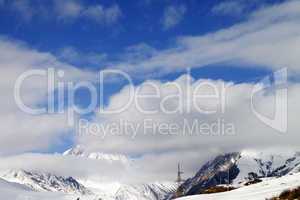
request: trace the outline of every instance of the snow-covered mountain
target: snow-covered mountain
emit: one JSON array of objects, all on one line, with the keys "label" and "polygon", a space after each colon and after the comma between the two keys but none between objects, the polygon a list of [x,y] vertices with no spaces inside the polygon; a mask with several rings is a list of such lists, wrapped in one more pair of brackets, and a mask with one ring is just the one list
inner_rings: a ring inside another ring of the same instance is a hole
[{"label": "snow-covered mountain", "polygon": [[18,190],[33,191],[31,188],[22,184],[15,183],[7,181],[1,178],[0,179],[0,188],[10,188],[12,190]]},{"label": "snow-covered mountain", "polygon": [[[263,152],[246,150],[241,152],[231,153],[218,156],[201,167],[194,177],[188,179],[181,185],[180,189],[183,195],[199,194],[203,189],[221,184],[225,184],[229,183],[234,186],[240,188],[231,192],[223,193],[227,199],[245,199],[240,197],[245,195],[246,199],[250,199],[251,188],[256,189],[253,185],[245,187],[244,183],[250,179],[253,174],[257,177],[263,179],[263,183],[255,184],[266,188],[260,191],[261,197],[272,190],[274,195],[286,188],[300,185],[296,180],[299,180],[300,164],[300,153],[296,152]],[[79,197],[82,200],[93,200],[97,199],[106,200],[162,200],[174,198],[177,185],[171,182],[144,183],[138,184],[130,184],[118,182],[113,182],[97,181],[97,179],[88,179],[83,180],[70,177],[63,177],[48,173],[43,173],[34,171],[16,170],[10,170],[0,173],[0,177],[5,180],[0,179],[0,184],[4,185],[1,191],[9,196],[18,193],[18,198],[29,194],[34,200],[39,199],[39,200],[52,199],[73,200]],[[124,155],[105,154],[97,152],[89,152],[84,150],[84,148],[78,146],[63,153],[64,156],[75,156],[79,158],[103,160],[110,162],[110,164],[119,163],[123,163],[125,168],[134,167],[136,163]],[[218,194],[214,194],[212,199],[224,199]],[[206,195],[200,195],[199,199],[211,199]],[[283,180],[282,185],[278,182],[275,180]],[[243,188],[250,188],[249,191]]]},{"label": "snow-covered mountain", "polygon": [[0,178],[0,189],[1,199],[5,199],[10,200],[8,199],[13,199],[15,200],[19,198],[19,194],[23,192],[28,192],[33,191],[30,188],[20,184],[14,183],[12,183]]},{"label": "snow-covered mountain", "polygon": [[295,174],[290,174],[277,178],[274,177],[270,178],[264,178],[262,182],[248,186],[243,187],[227,192],[218,193],[214,194],[205,194],[189,196],[177,199],[180,200],[245,200],[264,200],[272,198],[278,196],[282,191],[293,189],[300,186],[300,172]]},{"label": "snow-covered mountain", "polygon": [[124,164],[130,164],[133,160],[128,158],[127,156],[120,154],[109,154],[98,152],[92,152],[85,150],[85,148],[79,145],[76,146],[67,150],[62,154],[65,156],[72,156],[88,158],[90,159],[103,160],[110,162],[120,162]]},{"label": "snow-covered mountain", "polygon": [[59,200],[74,200],[80,197],[80,200],[95,200],[95,196],[91,195],[84,195],[84,196],[77,194],[68,194],[60,192],[40,192],[34,191],[30,188],[24,185],[16,183],[9,182],[5,180],[0,178],[0,199],[7,200],[54,200],[52,199]]},{"label": "snow-covered mountain", "polygon": [[[188,179],[181,185],[180,190],[181,195],[185,196],[188,195],[193,195],[201,193],[204,189],[221,184],[228,184],[239,185],[244,183],[252,177],[250,176],[254,176],[258,178],[269,177],[280,177],[287,174],[299,169],[300,163],[300,156],[299,152],[286,152],[282,153],[250,151],[251,150],[245,150],[245,151],[233,153],[229,153],[224,155],[220,155],[203,165],[194,177]],[[174,198],[175,194],[170,198]]]},{"label": "snow-covered mountain", "polygon": [[132,185],[122,186],[117,192],[115,196],[115,200],[162,200],[166,198],[168,194],[175,192],[177,188],[176,184],[168,183],[149,183],[151,184]]},{"label": "snow-covered mountain", "polygon": [[234,179],[234,183],[236,184],[240,182],[245,181],[245,178],[248,178],[248,173],[252,172],[258,175],[258,177],[279,177],[287,174],[291,172],[300,166],[300,152],[288,151],[290,152],[260,152],[248,150],[240,152],[240,156],[236,163],[239,169],[239,173],[236,179]]},{"label": "snow-covered mountain", "polygon": [[[174,192],[177,187],[176,183],[170,182],[142,183],[143,184],[127,184],[116,182],[109,182],[111,183],[103,182],[97,182],[90,180],[80,180],[78,181],[84,185],[104,200],[161,200],[165,198],[169,194]],[[119,154],[107,154],[99,152],[93,152],[85,150],[85,148],[81,146],[77,146],[68,150],[63,153],[64,156],[75,156],[80,158],[84,158],[102,160],[107,161],[112,164],[117,163],[124,164],[125,167],[134,167],[134,160],[127,157],[127,156]]]},{"label": "snow-covered mountain", "polygon": [[89,180],[85,181],[78,181],[81,183],[94,193],[97,196],[103,200],[160,200],[165,199],[166,196],[175,192],[177,188],[177,184],[170,182],[143,183],[139,184],[128,184],[117,182],[97,182]]},{"label": "snow-covered mountain", "polygon": [[49,173],[31,172],[23,170],[19,170],[17,171],[13,170],[9,170],[1,174],[1,177],[7,181],[20,184],[27,186],[33,190],[36,191],[45,191],[58,192],[62,192],[70,194],[91,194],[91,191],[90,191],[81,184],[71,177],[67,177],[57,176]]},{"label": "snow-covered mountain", "polygon": [[[117,182],[108,182],[104,180],[91,177],[87,177],[84,179],[77,179],[70,177],[66,177],[58,176],[54,174],[38,172],[39,171],[17,170],[8,170],[0,172],[0,177],[12,183],[16,183],[21,184],[37,192],[47,192],[47,196],[52,192],[59,192],[63,195],[74,197],[71,195],[80,196],[80,199],[123,200],[162,200],[169,194],[175,192],[176,188],[176,184],[172,182],[164,182],[132,184]],[[62,156],[73,156],[82,159],[100,160],[108,162],[113,166],[114,164],[118,165],[120,164],[124,166],[124,170],[130,168],[134,169],[134,161],[124,155],[116,154],[107,154],[99,152],[91,152],[80,146],[77,146],[64,152]]]},{"label": "snow-covered mountain", "polygon": [[[74,200],[79,198],[81,200],[146,200],[157,199],[161,200],[164,196],[152,196],[150,195],[159,194],[160,189],[162,191],[168,189],[158,184],[150,185],[144,185],[142,186],[144,189],[138,187],[133,189],[133,187],[126,188],[122,187],[115,196],[106,196],[95,194],[84,195],[76,194],[69,194],[57,192],[34,192],[29,188],[25,186],[15,183],[13,183],[0,179],[0,195],[1,199],[14,200],[53,200],[51,199],[60,200]],[[144,191],[144,196],[139,192]]]}]

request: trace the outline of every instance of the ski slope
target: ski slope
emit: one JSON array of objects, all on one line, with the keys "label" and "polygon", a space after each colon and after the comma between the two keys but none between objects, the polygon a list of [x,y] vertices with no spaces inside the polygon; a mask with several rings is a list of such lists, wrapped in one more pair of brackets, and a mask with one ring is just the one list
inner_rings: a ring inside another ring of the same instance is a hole
[{"label": "ski slope", "polygon": [[300,172],[295,174],[291,174],[278,178],[273,178],[265,179],[263,182],[248,186],[245,186],[241,188],[227,192],[214,194],[208,194],[191,196],[182,198],[178,198],[178,200],[264,200],[271,197],[278,196],[282,191],[300,186]]}]

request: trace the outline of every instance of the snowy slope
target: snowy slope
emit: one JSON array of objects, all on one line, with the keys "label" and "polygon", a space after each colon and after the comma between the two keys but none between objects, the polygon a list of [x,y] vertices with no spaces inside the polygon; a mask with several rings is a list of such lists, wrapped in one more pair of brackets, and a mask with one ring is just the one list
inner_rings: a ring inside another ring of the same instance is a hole
[{"label": "snowy slope", "polygon": [[220,155],[203,165],[194,177],[190,178],[181,185],[182,190],[183,190],[182,194],[183,196],[199,194],[202,192],[201,191],[209,187],[215,186],[221,184],[226,184],[230,183],[236,186],[243,184],[249,180],[249,173],[256,174],[258,178],[271,177],[279,177],[287,174],[299,168],[300,158],[299,152],[287,151],[289,152],[279,152],[269,151],[271,152],[264,151],[264,152],[249,150],[245,150],[245,151]]},{"label": "snowy slope", "polygon": [[[68,194],[60,192],[38,192],[34,191],[30,188],[24,185],[19,184],[6,181],[7,180],[0,179],[0,199],[3,200],[54,200],[52,199],[59,200],[75,200],[80,197],[80,200],[99,200],[100,198],[99,196],[91,195],[72,194]],[[104,200],[109,200],[107,199],[101,199]]]},{"label": "snowy slope", "polygon": [[282,177],[278,178],[268,178],[265,180],[263,182],[248,186],[245,186],[241,188],[227,192],[214,194],[204,195],[198,195],[190,196],[182,198],[178,198],[178,200],[244,200],[242,199],[249,200],[266,200],[264,199],[277,196],[283,191],[287,189],[291,189],[300,186],[300,172],[292,175],[286,175]]},{"label": "snowy slope", "polygon": [[15,183],[17,183],[28,186],[30,188],[35,191],[45,191],[58,192],[62,192],[70,194],[74,193],[75,194],[90,194],[91,192],[71,177],[67,177],[57,176],[52,174],[46,173],[30,172],[22,170],[14,171],[16,170],[11,170],[1,173],[1,177],[7,181]]},{"label": "snowy slope", "polygon": [[69,195],[64,193],[56,192],[35,192],[33,191],[29,188],[23,185],[18,184],[9,182],[2,179],[0,179],[0,199],[3,200],[54,200],[52,199],[59,200],[76,200],[79,196],[81,200],[99,200],[93,195],[83,195],[85,196],[79,195]]},{"label": "snowy slope", "polygon": [[165,199],[166,195],[170,193],[175,192],[176,188],[176,184],[168,183],[148,183],[150,184],[132,185],[125,185],[118,190],[115,196],[115,200],[161,200]]},{"label": "snowy slope", "polygon": [[[176,184],[168,182],[151,183],[129,184],[118,182],[108,182],[101,179],[90,179],[87,177],[84,179],[75,179],[71,177],[64,177],[53,174],[34,171],[16,170],[8,170],[0,173],[0,176],[7,181],[26,185],[36,192],[30,193],[31,199],[47,199],[50,194],[51,198],[54,194],[56,199],[76,199],[80,196],[81,200],[89,199],[96,200],[100,199],[105,200],[162,200],[167,194],[172,193],[176,190]],[[105,154],[98,152],[89,152],[78,145],[77,147],[70,149],[63,153],[64,156],[74,156],[79,158],[95,160],[102,160],[107,161],[112,165],[116,164],[117,165],[121,164],[127,169],[134,166],[134,162],[130,159],[123,155],[113,154]]]},{"label": "snowy slope", "polygon": [[103,200],[159,200],[163,199],[166,195],[174,192],[177,187],[175,183],[165,182],[150,183],[140,184],[124,184],[117,182],[98,182],[87,180],[89,181],[80,181],[81,183],[96,195],[100,197]]},{"label": "snowy slope", "polygon": [[0,179],[0,189],[1,199],[16,199],[17,197],[17,193],[20,192],[28,192],[33,191],[30,188],[20,184],[15,183],[11,183],[3,179]]},{"label": "snowy slope", "polygon": [[254,172],[260,177],[270,177],[286,175],[297,167],[300,163],[300,153],[291,151],[285,152],[264,152],[245,150],[240,153],[241,157],[237,160],[236,164],[238,167],[240,172],[234,181],[234,183],[245,181],[245,178],[247,178],[249,172]]},{"label": "snowy slope", "polygon": [[[31,188],[25,186],[17,183],[12,183],[2,179],[0,179],[0,199],[11,200],[31,200],[31,198],[28,198],[33,196],[37,193],[35,192],[33,192]],[[39,198],[42,200],[47,198],[44,198],[40,196]]]},{"label": "snowy slope", "polygon": [[30,189],[22,185],[17,184],[15,183],[11,183],[2,179],[0,179],[0,194],[1,199],[13,200],[17,200],[19,198],[18,195],[23,192],[26,192],[31,191]]}]

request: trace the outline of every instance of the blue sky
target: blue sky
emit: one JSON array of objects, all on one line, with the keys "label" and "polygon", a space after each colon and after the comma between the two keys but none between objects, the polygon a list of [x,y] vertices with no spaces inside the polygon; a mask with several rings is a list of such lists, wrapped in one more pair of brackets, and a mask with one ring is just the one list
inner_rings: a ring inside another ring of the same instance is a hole
[{"label": "blue sky", "polygon": [[[103,6],[104,10],[116,6],[118,9],[118,13],[114,20],[107,22],[103,19],[97,19],[79,16],[81,13],[76,13],[69,16],[64,16],[62,12],[55,13],[55,1],[51,0],[43,1],[19,1],[27,3],[17,3],[5,1],[0,8],[0,34],[18,40],[25,42],[35,49],[46,52],[51,52],[58,55],[64,50],[69,49],[80,52],[82,57],[80,63],[74,63],[80,68],[84,67],[98,69],[102,69],[104,60],[118,60],[121,55],[129,48],[136,45],[145,44],[157,49],[164,49],[173,45],[175,39],[182,36],[197,36],[202,35],[231,26],[246,19],[249,14],[255,9],[273,3],[279,2],[278,0],[260,1],[255,0],[247,3],[242,0],[234,1],[238,2],[232,6],[216,9],[226,1],[213,0],[201,1],[190,0],[184,1],[171,1],[143,0],[136,3],[125,1],[107,1],[103,0],[97,1],[74,1],[85,9],[99,5]],[[98,55],[98,61],[89,61],[89,54]],[[164,19],[169,17],[172,25],[165,25]],[[179,15],[177,20],[174,15]],[[172,15],[172,10],[176,13]],[[223,77],[227,77],[226,73]],[[101,58],[104,59],[101,63]]]},{"label": "blue sky", "polygon": [[[104,69],[121,69],[129,73],[134,80],[136,85],[142,85],[145,80],[155,79],[164,83],[168,81],[174,81],[185,73],[190,67],[193,78],[219,80],[236,84],[256,82],[273,71],[283,67],[288,67],[296,78],[299,73],[298,66],[297,44],[299,31],[296,25],[299,19],[298,1],[270,0],[225,0],[185,0],[142,0],[137,2],[121,0],[93,0],[89,1],[77,0],[0,0],[0,41],[5,53],[5,44],[9,47],[8,52],[15,56],[15,50],[20,58],[19,66],[26,66],[35,63],[26,57],[33,52],[37,53],[37,62],[40,68],[48,68],[53,58],[64,68],[79,69],[83,77]],[[62,151],[73,144],[72,137],[64,135],[49,145],[46,149],[38,147],[30,148],[24,147],[25,151]],[[122,94],[122,89],[126,82],[118,81],[109,84],[105,93],[105,105],[109,104],[109,98],[114,94]],[[81,105],[86,105],[89,101],[88,95],[83,90],[77,95],[76,102]],[[14,68],[15,60],[11,59],[9,63],[13,63]],[[7,65],[6,60],[3,65]]]},{"label": "blue sky", "polygon": [[[219,1],[202,1],[201,3],[197,1],[157,1],[155,0],[136,3],[121,1],[89,1],[83,2],[85,6],[94,6],[99,4],[107,6],[117,5],[121,13],[117,20],[110,24],[103,25],[102,22],[83,18],[77,19],[56,19],[55,16],[44,16],[52,13],[34,14],[28,19],[24,18],[22,13],[16,13],[13,9],[9,10],[3,6],[1,10],[1,33],[6,34],[29,43],[33,46],[42,50],[50,51],[55,51],[66,46],[71,46],[79,49],[83,51],[95,51],[101,53],[115,54],[129,46],[141,43],[147,43],[161,48],[168,44],[173,38],[182,35],[196,35],[206,33],[230,25],[239,20],[242,20],[240,16],[229,17],[217,16],[210,11]],[[168,6],[182,6],[186,9],[181,20],[175,25],[167,30],[163,29],[162,20],[164,13]],[[53,3],[49,0],[45,9],[50,9]],[[36,9],[37,5],[33,5],[32,9]],[[35,11],[26,11],[30,13]]]}]

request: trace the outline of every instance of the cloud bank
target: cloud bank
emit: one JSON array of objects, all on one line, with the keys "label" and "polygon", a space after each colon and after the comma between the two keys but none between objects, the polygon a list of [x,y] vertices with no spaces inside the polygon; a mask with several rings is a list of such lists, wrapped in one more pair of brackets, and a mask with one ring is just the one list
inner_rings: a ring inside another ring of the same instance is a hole
[{"label": "cloud bank", "polygon": [[[61,81],[95,80],[95,75],[91,72],[83,71],[59,61],[52,55],[48,53],[39,52],[30,48],[24,43],[6,38],[0,37],[0,73],[3,75],[0,80],[1,96],[0,104],[1,102],[0,122],[1,120],[0,148],[1,154],[8,154],[39,150],[47,150],[53,144],[60,142],[60,138],[65,134],[70,132],[71,128],[67,126],[67,119],[65,114],[52,114],[32,115],[22,112],[17,105],[14,96],[14,89],[17,78],[24,72],[33,69],[42,69],[47,70],[47,68],[59,69],[64,70],[66,75]],[[21,97],[26,105],[37,108],[44,104],[50,92],[54,92],[55,88],[49,92],[47,88],[47,76],[43,77],[33,77],[29,80],[24,81],[21,88]]]}]

